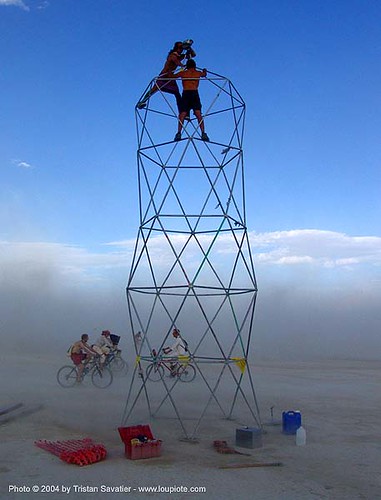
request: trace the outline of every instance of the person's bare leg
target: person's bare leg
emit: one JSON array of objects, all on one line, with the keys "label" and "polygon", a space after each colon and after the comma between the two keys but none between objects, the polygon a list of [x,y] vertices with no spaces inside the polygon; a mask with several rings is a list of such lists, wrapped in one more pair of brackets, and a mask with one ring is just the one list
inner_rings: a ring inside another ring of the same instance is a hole
[{"label": "person's bare leg", "polygon": [[104,366],[106,361],[107,355],[104,353],[103,352],[100,358],[100,367],[102,370]]},{"label": "person's bare leg", "polygon": [[187,113],[186,112],[182,112],[181,114],[180,112],[178,123],[178,132],[182,133],[181,132],[183,125],[185,117]]},{"label": "person's bare leg", "polygon": [[200,110],[195,110],[194,113],[198,121],[200,128],[201,132],[203,133],[205,132],[204,123]]},{"label": "person's bare leg", "polygon": [[141,109],[145,107],[148,100],[151,96],[159,90],[159,87],[155,84],[151,89],[147,91],[147,92],[142,99],[137,105],[138,109]]},{"label": "person's bare leg", "polygon": [[82,378],[83,370],[84,370],[84,366],[81,361],[77,366],[77,382],[81,382]]},{"label": "person's bare leg", "polygon": [[201,139],[204,141],[209,142],[209,138],[205,131],[204,122],[202,115],[200,110],[195,110],[194,112],[199,124],[201,132]]},{"label": "person's bare leg", "polygon": [[186,114],[187,114],[186,112],[182,112],[179,114],[178,121],[178,130],[175,136],[174,140],[177,141],[181,140],[181,132]]}]

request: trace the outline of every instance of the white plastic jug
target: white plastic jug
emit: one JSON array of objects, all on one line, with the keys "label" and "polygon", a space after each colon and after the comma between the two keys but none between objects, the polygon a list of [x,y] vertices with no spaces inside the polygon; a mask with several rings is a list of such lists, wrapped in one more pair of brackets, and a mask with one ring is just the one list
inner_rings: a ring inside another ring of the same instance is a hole
[{"label": "white plastic jug", "polygon": [[302,446],[306,445],[306,430],[301,426],[297,429],[296,434],[296,445],[298,446]]}]

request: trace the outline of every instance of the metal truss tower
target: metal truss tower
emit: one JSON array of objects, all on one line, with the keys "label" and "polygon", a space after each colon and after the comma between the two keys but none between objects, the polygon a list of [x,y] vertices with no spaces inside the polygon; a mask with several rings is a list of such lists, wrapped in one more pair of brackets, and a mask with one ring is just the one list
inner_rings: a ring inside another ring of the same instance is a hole
[{"label": "metal truss tower", "polygon": [[[137,157],[139,190],[140,224],[126,290],[130,325],[133,335],[142,332],[142,342],[136,346],[136,363],[128,393],[122,424],[139,420],[148,411],[150,417],[173,417],[180,425],[185,439],[195,439],[201,423],[206,417],[234,419],[237,412],[250,425],[261,426],[258,406],[250,366],[249,356],[257,291],[257,286],[246,224],[243,146],[245,103],[231,82],[224,77],[208,71],[208,76],[201,79],[199,90],[203,108],[203,119],[210,142],[202,141],[196,117],[185,123],[181,141],[172,141],[178,126],[177,108],[174,96],[159,90],[152,95],[144,109],[135,109],[138,143]],[[179,378],[163,377],[154,383],[147,377],[146,366],[157,359],[152,352],[161,353],[164,346],[173,344],[172,331],[176,326],[189,344],[189,357],[180,362],[194,365],[196,377],[192,383],[183,383]],[[154,78],[145,91],[154,86]]]}]

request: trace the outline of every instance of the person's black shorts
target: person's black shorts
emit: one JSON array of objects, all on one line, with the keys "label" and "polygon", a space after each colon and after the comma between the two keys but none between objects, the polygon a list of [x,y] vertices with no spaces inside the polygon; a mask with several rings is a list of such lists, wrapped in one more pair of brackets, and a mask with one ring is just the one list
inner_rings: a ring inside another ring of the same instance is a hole
[{"label": "person's black shorts", "polygon": [[181,102],[181,104],[180,111],[188,113],[192,110],[197,111],[201,111],[201,104],[199,95],[198,90],[185,90],[187,91],[183,91]]}]

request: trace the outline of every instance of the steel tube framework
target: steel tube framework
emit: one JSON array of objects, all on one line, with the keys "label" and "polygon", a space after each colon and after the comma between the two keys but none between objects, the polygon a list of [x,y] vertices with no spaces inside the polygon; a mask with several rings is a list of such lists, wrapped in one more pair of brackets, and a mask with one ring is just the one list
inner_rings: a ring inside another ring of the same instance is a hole
[{"label": "steel tube framework", "polygon": [[[142,411],[142,402],[151,417],[165,416],[167,412],[178,421],[186,439],[195,439],[201,423],[209,415],[232,419],[236,412],[245,414],[247,419],[260,427],[261,423],[249,358],[257,290],[253,261],[246,224],[243,143],[245,104],[231,81],[220,75],[208,71],[208,76],[201,79],[199,90],[203,108],[203,119],[210,141],[203,141],[196,117],[184,123],[181,140],[175,143],[172,138],[177,130],[178,116],[174,96],[159,89],[151,95],[145,108],[135,110],[138,147],[137,153],[140,223],[126,290],[130,327],[133,335],[142,331],[142,343],[136,347],[136,367],[130,384],[122,421],[123,425],[136,420],[135,412]],[[189,346],[189,358],[184,362],[193,364],[198,375],[192,383],[184,384],[177,378],[163,378],[157,382],[150,382],[144,370],[156,358],[152,352],[161,353],[163,347],[172,343],[171,331],[178,327]],[[143,94],[156,86],[154,78]]]}]

